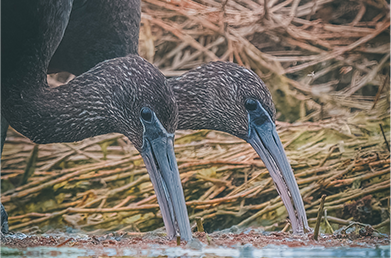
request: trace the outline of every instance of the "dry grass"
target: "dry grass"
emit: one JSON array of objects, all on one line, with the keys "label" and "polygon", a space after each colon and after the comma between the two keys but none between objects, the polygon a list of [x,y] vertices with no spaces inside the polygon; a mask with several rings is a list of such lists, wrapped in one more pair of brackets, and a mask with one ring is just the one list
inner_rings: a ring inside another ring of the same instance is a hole
[{"label": "dry grass", "polygon": [[[219,60],[233,61],[256,71],[270,88],[277,106],[279,120],[292,122],[278,122],[278,131],[288,155],[303,197],[311,227],[315,223],[320,196],[325,193],[327,197],[324,208],[329,218],[321,226],[322,233],[356,221],[372,224],[385,232],[389,231],[390,175],[390,154],[378,124],[382,124],[388,141],[389,137],[389,4],[382,0],[344,1],[323,0],[319,1],[289,0],[284,1],[268,0],[260,1],[244,0],[216,1],[212,0],[188,1],[144,0],[142,7],[142,27],[140,37],[140,54],[157,65],[167,76],[175,76],[208,61]],[[10,130],[2,157],[2,202],[9,213],[10,229],[25,232],[44,231],[65,226],[97,233],[119,230],[132,231],[149,231],[163,225],[153,188],[140,155],[123,136],[114,134],[97,137],[73,144],[54,144],[34,146],[30,141]],[[206,231],[238,225],[242,226],[261,225],[270,230],[286,229],[287,213],[262,162],[249,144],[223,133],[204,131],[178,131],[176,138],[176,154],[191,221],[195,224],[195,217],[203,218]]]},{"label": "dry grass", "polygon": [[[373,105],[374,96],[378,92],[388,92],[389,86],[389,57],[390,40],[389,29],[389,5],[384,1],[349,1],[323,0],[319,1],[289,0],[284,1],[270,0],[258,1],[246,0],[214,1],[216,0],[182,1],[144,0],[143,7],[140,53],[156,65],[168,76],[177,76],[203,63],[215,60],[232,61],[252,69],[265,81],[271,90],[279,112],[279,119],[287,121],[314,121],[338,114],[349,114],[351,109],[369,110]],[[376,103],[386,111],[389,102],[383,98],[378,98]],[[381,86],[386,83],[386,89]]]},{"label": "dry grass", "polygon": [[[32,155],[35,145],[13,132],[7,139],[2,158],[2,201],[10,215],[10,229],[28,231],[34,226],[39,226],[44,231],[51,227],[41,227],[48,224],[66,225],[96,233],[115,230],[146,231],[162,226],[161,217],[152,186],[140,155],[124,137],[116,134],[97,137],[73,144],[61,144],[39,145],[37,155]],[[349,119],[337,119],[293,124],[279,123],[278,130],[296,176],[311,224],[316,216],[319,196],[328,194],[325,207],[330,216],[349,220],[357,220],[376,225],[389,218],[389,169],[390,157],[378,123],[383,124],[389,133],[389,119],[387,115],[382,117],[369,117],[361,113]],[[263,164],[250,145],[232,136],[218,132],[198,131],[179,131],[177,136],[175,149],[191,221],[198,217],[203,217],[206,230],[210,230],[232,226],[262,225],[269,229],[282,229],[286,223],[286,211]],[[26,163],[33,164],[34,173],[28,177],[27,184],[19,185],[26,170]],[[353,202],[372,195],[370,203]],[[27,162],[32,158],[35,162]]]}]

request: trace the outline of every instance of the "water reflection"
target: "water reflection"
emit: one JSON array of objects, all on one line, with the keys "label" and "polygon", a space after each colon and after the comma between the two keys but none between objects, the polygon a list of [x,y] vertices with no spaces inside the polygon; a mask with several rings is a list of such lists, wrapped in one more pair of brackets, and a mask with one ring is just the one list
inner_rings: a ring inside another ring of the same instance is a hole
[{"label": "water reflection", "polygon": [[24,257],[54,257],[61,258],[86,257],[95,257],[99,256],[139,258],[146,257],[163,257],[190,258],[201,257],[205,258],[218,257],[229,257],[242,258],[263,257],[267,258],[292,257],[308,258],[317,257],[321,258],[342,257],[390,257],[390,246],[381,246],[373,249],[367,248],[304,248],[272,247],[268,247],[261,249],[252,248],[249,244],[237,249],[229,248],[205,248],[201,250],[184,249],[180,247],[170,248],[155,248],[140,250],[121,248],[98,248],[94,250],[81,249],[73,247],[33,247],[20,249],[5,247],[1,247],[1,256],[9,258]]}]

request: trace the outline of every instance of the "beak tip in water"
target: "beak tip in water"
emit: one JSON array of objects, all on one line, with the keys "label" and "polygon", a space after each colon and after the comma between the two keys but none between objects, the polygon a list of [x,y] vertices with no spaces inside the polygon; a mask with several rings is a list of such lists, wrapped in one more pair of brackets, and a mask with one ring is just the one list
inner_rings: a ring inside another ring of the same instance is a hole
[{"label": "beak tip in water", "polygon": [[144,126],[143,145],[141,154],[143,158],[155,191],[167,233],[170,238],[174,238],[179,233],[182,239],[189,241],[191,238],[191,232],[189,220],[179,173],[174,151],[174,135],[167,133],[154,113],[150,122],[146,123],[142,120]]},{"label": "beak tip in water", "polygon": [[250,115],[249,131],[250,130],[248,141],[252,146],[263,161],[269,172],[273,180],[279,194],[288,212],[293,231],[296,233],[304,232],[304,229],[308,228],[308,224],[303,202],[295,177],[287,158],[274,124],[270,118],[262,123],[257,124],[256,118],[252,120],[252,116]]}]

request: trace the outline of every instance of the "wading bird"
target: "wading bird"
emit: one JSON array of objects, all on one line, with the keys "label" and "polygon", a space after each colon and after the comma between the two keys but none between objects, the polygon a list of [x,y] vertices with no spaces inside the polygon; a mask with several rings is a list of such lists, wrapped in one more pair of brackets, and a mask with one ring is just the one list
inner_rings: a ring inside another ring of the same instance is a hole
[{"label": "wading bird", "polygon": [[168,80],[174,91],[178,106],[179,116],[178,129],[207,129],[227,132],[250,143],[265,164],[276,186],[278,192],[288,212],[294,233],[301,233],[305,230],[309,230],[307,219],[301,195],[293,173],[276,130],[275,121],[275,107],[270,92],[263,82],[254,72],[233,63],[217,61],[209,63],[192,70],[179,77],[173,78]]},{"label": "wading bird", "polygon": [[[143,158],[153,184],[169,236],[173,237],[179,232],[183,240],[191,240],[191,234],[189,221],[173,147],[174,132],[177,124],[177,108],[172,90],[168,85],[164,76],[152,65],[137,55],[131,55],[108,60],[100,63],[66,84],[55,88],[49,88],[46,79],[49,62],[62,39],[71,15],[73,0],[52,1],[38,0],[26,0],[14,1],[2,1],[2,94],[1,98],[2,126],[2,146],[8,123],[16,130],[37,143],[68,142],[78,141],[88,137],[113,132],[122,133],[130,139]],[[125,26],[113,27],[119,34],[123,28],[133,28],[125,32],[130,33],[136,29],[138,34],[140,16],[127,23],[121,16],[118,23]],[[80,67],[75,68],[75,73],[79,73],[87,67],[103,57],[93,48],[87,51],[92,59]],[[131,13],[140,13],[139,1],[95,1],[115,4],[119,2],[128,3],[127,8],[136,8]],[[79,8],[93,2],[75,0]],[[126,47],[118,52],[112,53],[114,57],[130,50]],[[53,60],[52,67],[63,69],[61,65]],[[102,46],[101,50],[116,49]],[[109,53],[104,56],[109,57]]]}]

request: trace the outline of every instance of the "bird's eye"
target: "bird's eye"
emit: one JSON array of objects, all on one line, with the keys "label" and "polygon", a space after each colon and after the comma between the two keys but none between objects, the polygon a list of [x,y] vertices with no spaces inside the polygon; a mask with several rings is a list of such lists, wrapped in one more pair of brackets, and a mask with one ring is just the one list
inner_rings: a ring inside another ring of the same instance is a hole
[{"label": "bird's eye", "polygon": [[249,111],[254,111],[257,107],[257,102],[255,100],[251,99],[247,99],[245,103],[245,108]]},{"label": "bird's eye", "polygon": [[152,118],[152,112],[149,108],[145,107],[143,107],[141,111],[141,115],[142,119],[143,119],[148,122],[151,122]]}]

